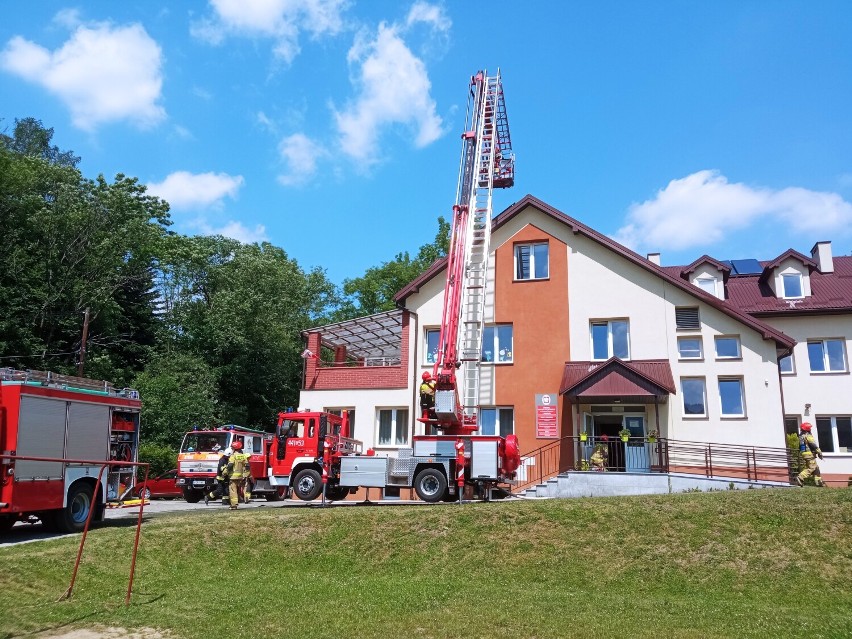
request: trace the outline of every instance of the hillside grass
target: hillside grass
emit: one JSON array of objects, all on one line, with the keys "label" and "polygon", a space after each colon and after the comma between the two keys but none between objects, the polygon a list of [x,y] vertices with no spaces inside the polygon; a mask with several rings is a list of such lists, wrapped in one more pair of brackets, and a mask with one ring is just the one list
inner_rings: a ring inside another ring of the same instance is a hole
[{"label": "hillside grass", "polygon": [[[355,508],[226,510],[151,518],[144,525],[132,605],[123,606],[134,527],[100,527],[90,535],[73,599],[56,602],[67,586],[79,537],[0,548],[0,639],[41,631],[100,626],[160,629],[168,638],[272,637],[415,638],[682,637],[852,637],[852,490],[748,490],[742,491],[643,497]],[[228,620],[242,620],[240,631]]]}]

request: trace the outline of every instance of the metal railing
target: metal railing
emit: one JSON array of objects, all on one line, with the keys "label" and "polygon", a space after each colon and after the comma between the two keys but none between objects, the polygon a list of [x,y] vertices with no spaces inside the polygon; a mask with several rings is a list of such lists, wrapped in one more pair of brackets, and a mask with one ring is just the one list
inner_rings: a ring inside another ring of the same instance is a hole
[{"label": "metal railing", "polygon": [[515,492],[540,484],[557,475],[569,471],[632,472],[659,473],[678,472],[702,475],[706,477],[788,482],[793,478],[791,449],[676,440],[657,438],[650,441],[646,438],[632,437],[624,441],[619,438],[600,438],[568,436],[522,455],[516,479]]}]

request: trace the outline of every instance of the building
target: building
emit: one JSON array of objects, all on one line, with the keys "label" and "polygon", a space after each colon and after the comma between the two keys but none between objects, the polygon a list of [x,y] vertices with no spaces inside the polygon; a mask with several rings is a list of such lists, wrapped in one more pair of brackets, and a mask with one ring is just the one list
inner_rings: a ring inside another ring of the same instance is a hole
[{"label": "building", "polygon": [[[811,259],[792,250],[767,263],[748,260],[725,263],[705,255],[686,267],[660,267],[659,255],[641,256],[528,194],[493,219],[480,391],[480,422],[482,434],[517,434],[524,453],[568,436],[614,437],[625,428],[637,439],[653,431],[668,439],[781,449],[785,446],[785,432],[807,418],[813,422],[826,455],[824,474],[844,483],[852,473],[851,399],[847,353],[852,324],[852,258],[833,258],[828,242],[818,244]],[[398,310],[316,329],[306,334],[308,351],[323,356],[306,359],[301,407],[352,412],[355,436],[382,453],[410,445],[412,434],[424,432],[418,417],[417,389],[422,371],[432,371],[443,299],[445,261],[439,261],[396,295]],[[581,454],[576,447],[565,447],[563,467]],[[622,470],[642,470],[642,460],[623,460]]]}]

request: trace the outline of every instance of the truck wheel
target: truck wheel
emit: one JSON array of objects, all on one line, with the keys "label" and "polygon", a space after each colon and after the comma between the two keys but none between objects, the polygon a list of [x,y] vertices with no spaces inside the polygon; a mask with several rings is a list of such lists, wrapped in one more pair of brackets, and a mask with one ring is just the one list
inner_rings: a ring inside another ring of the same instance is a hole
[{"label": "truck wheel", "polygon": [[331,500],[336,501],[345,499],[348,495],[350,491],[348,487],[334,486],[329,485],[326,489],[326,497]]},{"label": "truck wheel", "polygon": [[90,512],[93,507],[92,487],[86,484],[79,483],[72,486],[68,493],[67,506],[55,512],[54,518],[55,526],[59,531],[69,533],[83,531]]},{"label": "truck wheel", "polygon": [[416,493],[420,499],[426,502],[433,503],[440,501],[447,490],[447,482],[446,478],[442,472],[433,468],[426,468],[418,473],[414,481],[414,488]]},{"label": "truck wheel", "polygon": [[315,499],[321,494],[322,490],[321,476],[319,472],[311,468],[307,468],[298,472],[291,488],[298,498],[304,501],[310,501]]},{"label": "truck wheel", "polygon": [[187,503],[198,503],[202,499],[204,492],[191,489],[184,489],[183,494],[184,498]]},{"label": "truck wheel", "polygon": [[17,519],[11,516],[0,516],[0,534],[4,534],[9,532],[17,521]]},{"label": "truck wheel", "polygon": [[270,502],[274,502],[284,498],[286,493],[286,487],[280,487],[282,488],[277,488],[271,492],[264,493],[265,499]]}]

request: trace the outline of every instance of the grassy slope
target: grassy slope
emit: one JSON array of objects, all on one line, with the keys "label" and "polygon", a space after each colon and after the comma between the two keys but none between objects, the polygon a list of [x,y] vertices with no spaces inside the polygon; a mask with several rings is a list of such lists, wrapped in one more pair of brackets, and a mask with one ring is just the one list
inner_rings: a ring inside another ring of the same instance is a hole
[{"label": "grassy slope", "polygon": [[67,585],[78,541],[73,538],[0,549],[0,638],[60,626],[106,625],[160,628],[185,639],[222,637],[230,609],[241,613],[245,630],[224,633],[237,637],[607,637],[852,637],[852,490],[775,490],[663,496],[388,508],[274,509],[158,517],[144,526],[133,605],[122,607],[133,528],[101,528],[91,535],[73,600],[54,603]]}]

